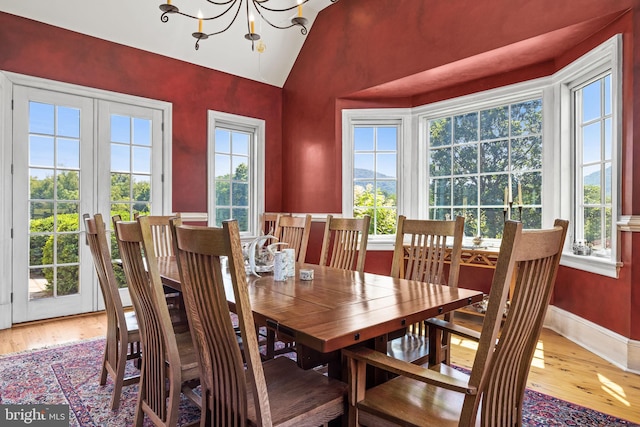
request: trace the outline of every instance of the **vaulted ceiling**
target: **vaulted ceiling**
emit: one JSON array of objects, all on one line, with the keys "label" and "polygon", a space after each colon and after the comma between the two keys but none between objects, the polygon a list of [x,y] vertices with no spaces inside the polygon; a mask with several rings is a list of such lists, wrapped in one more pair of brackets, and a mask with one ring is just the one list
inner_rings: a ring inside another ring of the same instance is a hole
[{"label": "vaulted ceiling", "polygon": [[[305,39],[297,27],[284,30],[275,29],[256,18],[255,31],[261,35],[266,48],[263,53],[252,51],[250,42],[243,37],[247,30],[246,15],[243,4],[236,21],[228,31],[200,42],[199,50],[195,50],[195,38],[190,35],[198,30],[196,20],[172,14],[167,23],[161,23],[159,6],[167,0],[0,0],[0,11],[9,13],[121,44],[280,87],[284,84]],[[218,13],[219,7],[215,8],[204,0],[173,0],[172,4],[179,7],[181,11],[194,15],[212,16]],[[309,21],[309,29],[319,12],[331,4],[330,0],[310,0],[303,7],[304,15]],[[296,9],[282,14],[269,14],[274,24],[286,26]],[[297,4],[296,0],[271,0],[273,7],[291,7]],[[217,31],[214,21],[204,21],[203,32],[208,33]]]}]

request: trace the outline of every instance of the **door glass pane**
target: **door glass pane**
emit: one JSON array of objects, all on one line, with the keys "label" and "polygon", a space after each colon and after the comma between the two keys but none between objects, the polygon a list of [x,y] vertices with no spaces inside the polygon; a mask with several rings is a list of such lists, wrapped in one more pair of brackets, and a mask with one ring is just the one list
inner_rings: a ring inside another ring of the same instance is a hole
[{"label": "door glass pane", "polygon": [[111,156],[111,215],[119,215],[125,220],[133,218],[135,214],[150,214],[153,201],[151,197],[151,177],[153,173],[151,139],[151,119],[113,114],[110,117],[111,121],[110,132]]},{"label": "door glass pane", "polygon": [[55,298],[80,293],[79,268],[80,230],[79,226],[80,178],[79,172],[80,158],[80,109],[35,102],[29,102],[29,222],[29,299]]}]

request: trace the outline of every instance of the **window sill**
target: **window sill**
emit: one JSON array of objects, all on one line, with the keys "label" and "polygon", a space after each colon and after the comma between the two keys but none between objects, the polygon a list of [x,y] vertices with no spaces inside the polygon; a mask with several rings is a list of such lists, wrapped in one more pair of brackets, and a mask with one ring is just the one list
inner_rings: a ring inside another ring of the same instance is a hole
[{"label": "window sill", "polygon": [[619,269],[622,267],[622,263],[613,262],[610,258],[601,258],[594,256],[587,256],[575,255],[572,253],[564,252],[562,256],[560,264],[563,266],[569,267],[588,272],[614,278],[618,278]]}]

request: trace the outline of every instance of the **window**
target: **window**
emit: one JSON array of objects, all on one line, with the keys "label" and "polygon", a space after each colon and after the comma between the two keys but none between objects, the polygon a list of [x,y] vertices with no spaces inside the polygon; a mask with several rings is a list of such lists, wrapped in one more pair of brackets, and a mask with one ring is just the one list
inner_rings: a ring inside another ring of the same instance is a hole
[{"label": "window", "polygon": [[[355,215],[367,208],[379,216],[394,205],[379,204],[390,182],[396,182],[396,212],[410,217],[444,219],[464,215],[467,240],[480,234],[490,246],[499,244],[505,215],[522,221],[525,228],[549,227],[556,217],[569,218],[571,226],[561,264],[617,278],[616,232],[619,219],[619,187],[618,160],[621,143],[620,133],[621,125],[621,36],[615,36],[552,76],[410,109],[343,110],[343,216]],[[377,159],[383,154],[391,156],[384,134],[396,126],[396,175]],[[384,236],[376,229],[371,249],[392,249],[392,239],[375,239]],[[572,245],[581,242],[592,251],[572,251]],[[355,195],[368,193],[369,202],[361,202]]]},{"label": "window", "polygon": [[353,203],[354,218],[360,218],[367,214],[371,216],[371,235],[395,235],[397,212],[397,149],[399,129],[397,124],[380,125],[361,124],[353,126],[354,138]]},{"label": "window", "polygon": [[429,185],[428,214],[431,219],[449,219],[459,216],[465,216],[465,235],[494,239],[501,239],[504,220],[506,216],[523,221],[527,228],[541,228],[542,148],[542,99],[538,98],[474,111],[467,109],[457,114],[434,118],[425,118],[426,132],[426,149],[428,157]]},{"label": "window", "polygon": [[559,139],[564,151],[560,153],[562,164],[572,166],[562,171],[560,191],[568,196],[559,202],[562,216],[571,218],[567,249],[561,264],[617,278],[619,266],[617,249],[617,228],[620,217],[619,203],[620,183],[618,170],[621,142],[621,42],[621,36],[616,36],[590,52],[556,75],[561,112]]},{"label": "window", "polygon": [[209,111],[209,146],[208,150],[209,164],[209,195],[208,200],[209,224],[213,226],[221,226],[224,220],[237,219],[242,236],[254,236],[259,233],[258,218],[263,209],[264,201],[264,121],[255,119]]},{"label": "window", "polygon": [[572,91],[575,123],[574,137],[575,145],[575,230],[576,252],[585,247],[599,256],[610,257],[611,252],[612,222],[612,168],[613,146],[611,74],[610,73]]}]

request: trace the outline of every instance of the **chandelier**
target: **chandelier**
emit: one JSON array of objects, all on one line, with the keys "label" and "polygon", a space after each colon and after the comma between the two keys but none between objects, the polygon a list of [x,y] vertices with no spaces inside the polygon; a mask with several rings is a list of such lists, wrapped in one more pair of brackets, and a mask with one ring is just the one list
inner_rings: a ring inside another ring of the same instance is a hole
[{"label": "chandelier", "polygon": [[[217,10],[213,16],[205,17],[198,12],[198,16],[183,12],[169,0],[165,4],[161,4],[159,9],[163,12],[160,20],[165,23],[169,21],[169,14],[178,14],[198,21],[198,31],[191,34],[196,39],[195,50],[199,50],[199,42],[226,31],[234,24],[244,6],[246,17],[247,34],[243,36],[251,42],[252,51],[254,48],[254,43],[262,38],[255,30],[255,18],[251,12],[255,11],[267,24],[276,29],[286,29],[298,26],[302,35],[306,35],[308,31],[306,26],[308,21],[303,15],[303,5],[310,0],[297,0],[297,4],[279,9],[271,6],[274,0],[206,0],[209,4],[214,5]],[[296,16],[291,17],[290,24],[286,23],[279,25],[273,22],[274,17],[284,18],[287,13],[291,13],[296,8]],[[216,21],[217,29],[210,33],[203,32],[203,21],[214,21],[220,18],[220,21]],[[263,43],[258,49],[261,53],[264,49]],[[329,0],[334,3],[339,0]],[[266,16],[272,14],[271,19]]]}]

